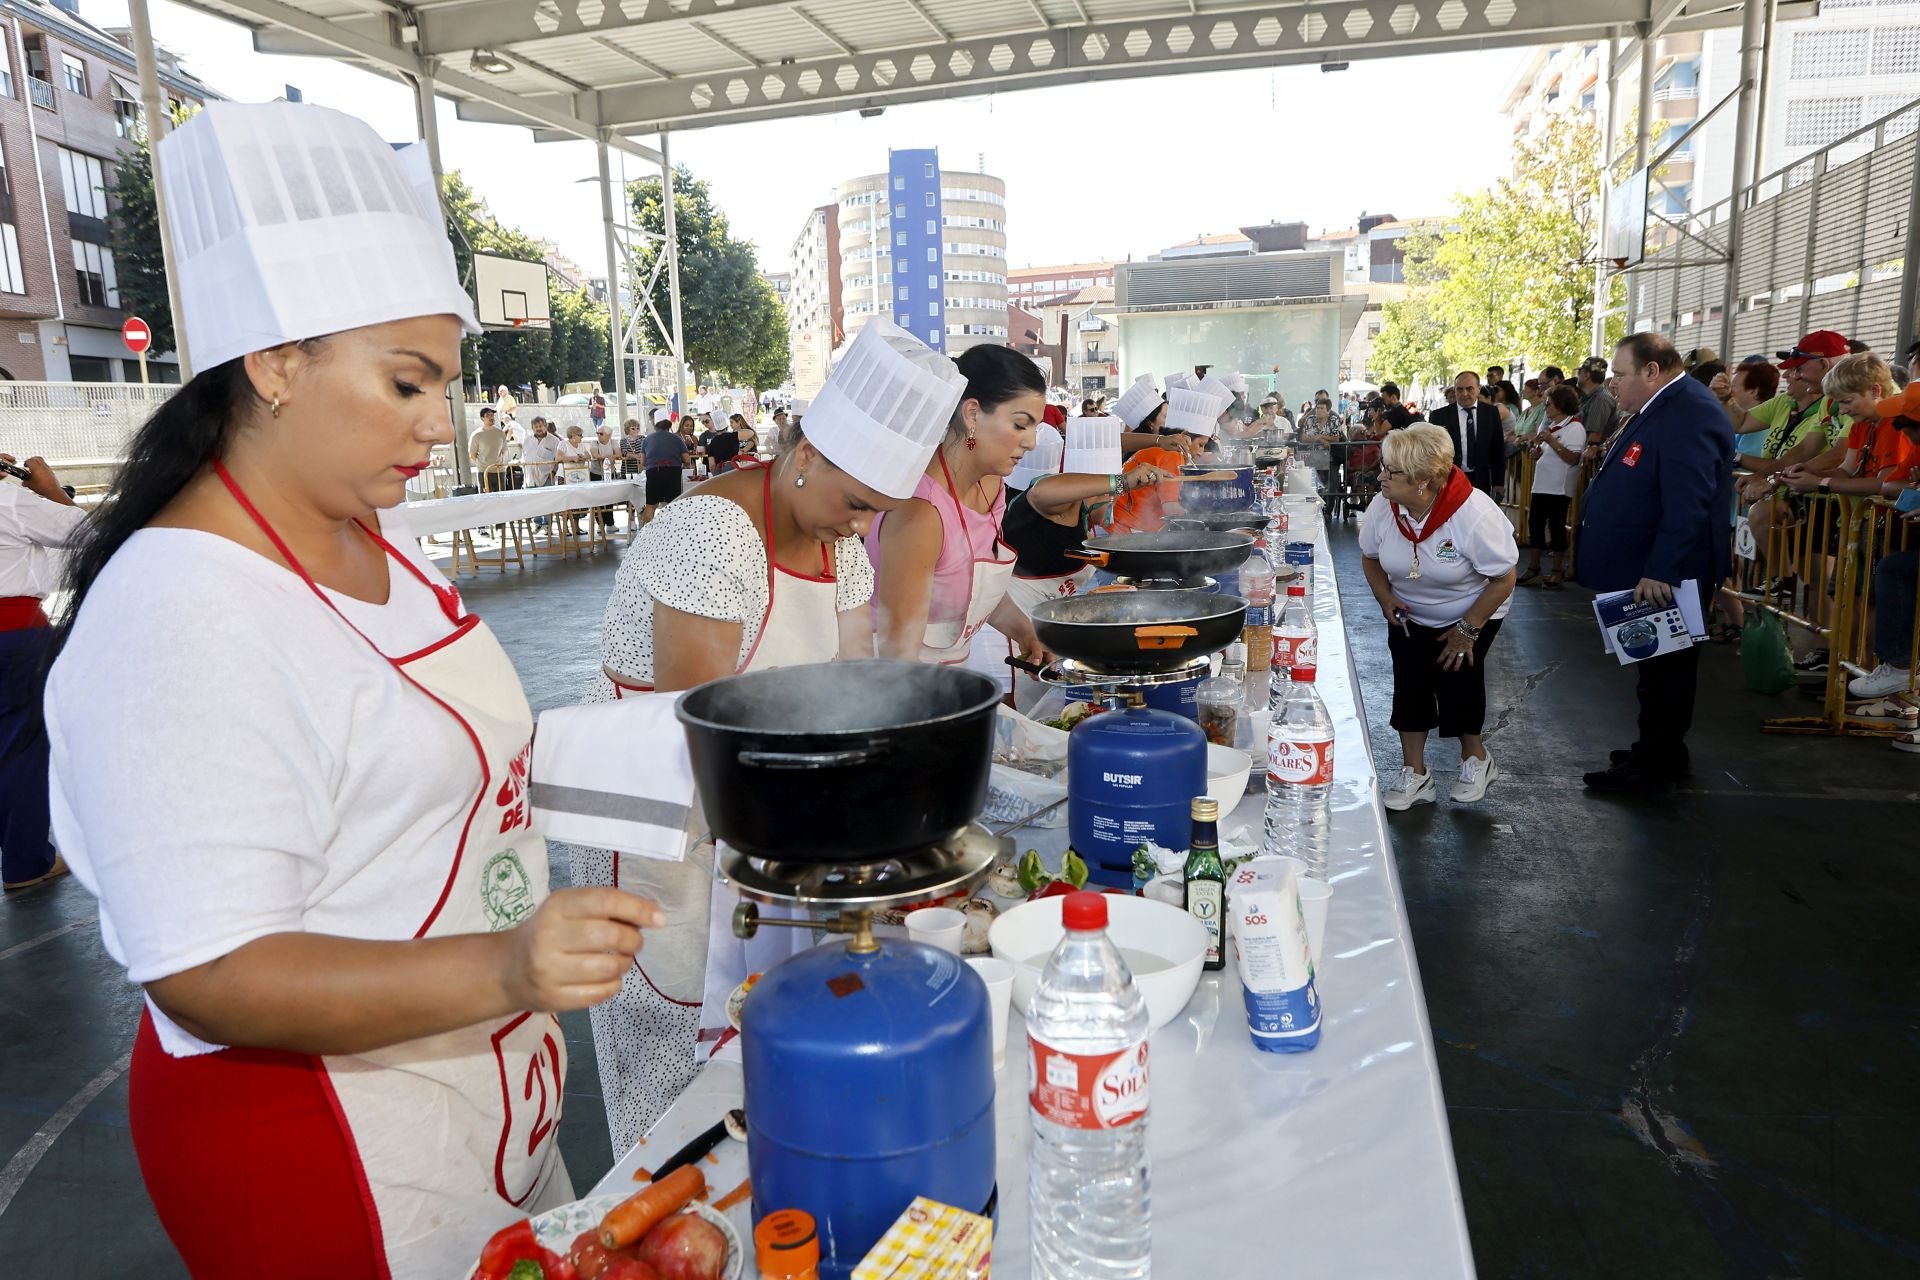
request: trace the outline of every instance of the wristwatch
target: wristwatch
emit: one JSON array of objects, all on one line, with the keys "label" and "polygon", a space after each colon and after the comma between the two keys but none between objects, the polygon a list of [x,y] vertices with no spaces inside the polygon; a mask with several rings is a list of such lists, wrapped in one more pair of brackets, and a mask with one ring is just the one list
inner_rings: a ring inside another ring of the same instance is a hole
[{"label": "wristwatch", "polygon": [[1462,619],[1455,624],[1455,629],[1464,635],[1472,642],[1477,642],[1481,635],[1484,628],[1472,625]]},{"label": "wristwatch", "polygon": [[1818,488],[1822,491],[1829,491],[1831,484],[1831,476],[1821,476],[1818,482]]}]

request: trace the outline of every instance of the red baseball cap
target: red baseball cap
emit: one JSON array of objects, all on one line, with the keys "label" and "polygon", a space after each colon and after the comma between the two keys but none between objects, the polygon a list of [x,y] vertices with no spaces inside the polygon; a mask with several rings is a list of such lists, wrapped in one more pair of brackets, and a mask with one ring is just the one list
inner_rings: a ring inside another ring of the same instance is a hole
[{"label": "red baseball cap", "polygon": [[1811,359],[1832,359],[1847,355],[1850,350],[1849,341],[1840,333],[1829,330],[1819,330],[1805,335],[1792,349],[1776,352],[1783,370],[1790,370]]}]

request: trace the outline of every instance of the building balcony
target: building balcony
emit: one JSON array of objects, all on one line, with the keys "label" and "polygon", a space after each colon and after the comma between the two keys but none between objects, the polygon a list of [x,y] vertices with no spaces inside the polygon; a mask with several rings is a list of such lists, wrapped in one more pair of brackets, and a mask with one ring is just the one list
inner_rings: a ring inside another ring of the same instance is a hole
[{"label": "building balcony", "polygon": [[27,76],[27,82],[30,98],[34,106],[51,111],[55,109],[55,90],[52,84],[37,77]]},{"label": "building balcony", "polygon": [[[1659,119],[1670,121],[1679,120],[1685,121],[1696,119],[1699,114],[1699,99],[1697,90],[1672,89],[1656,91],[1656,112]],[[1670,95],[1661,98],[1662,93]]]}]

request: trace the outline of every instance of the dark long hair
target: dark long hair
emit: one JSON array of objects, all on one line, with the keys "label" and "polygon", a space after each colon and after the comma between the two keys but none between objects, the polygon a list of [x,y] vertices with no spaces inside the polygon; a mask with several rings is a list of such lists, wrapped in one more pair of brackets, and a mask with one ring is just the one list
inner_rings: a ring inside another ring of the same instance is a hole
[{"label": "dark long hair", "polygon": [[126,460],[95,516],[82,525],[78,541],[69,558],[66,587],[73,594],[65,616],[52,642],[48,662],[62,649],[89,591],[114,555],[137,532],[146,526],[178,495],[206,462],[221,453],[233,424],[259,399],[244,368],[244,358],[237,358],[196,375],[151,415],[129,443]]},{"label": "dark long hair", "polygon": [[[1009,347],[984,344],[970,348],[954,361],[967,382],[960,406],[968,400],[976,400],[984,411],[990,411],[1010,400],[1024,394],[1046,395],[1046,381],[1033,360]],[[949,432],[962,432],[961,406],[956,408]]]}]

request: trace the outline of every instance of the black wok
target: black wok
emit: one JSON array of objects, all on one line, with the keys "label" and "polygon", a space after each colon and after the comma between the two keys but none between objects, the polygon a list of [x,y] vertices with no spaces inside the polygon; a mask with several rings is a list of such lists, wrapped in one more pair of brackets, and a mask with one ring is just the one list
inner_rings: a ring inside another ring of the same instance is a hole
[{"label": "black wok", "polygon": [[1066,553],[1126,577],[1182,580],[1235,572],[1251,554],[1255,539],[1249,534],[1235,531],[1201,532],[1172,532],[1119,534],[1089,539],[1084,543],[1085,551]]},{"label": "black wok", "polygon": [[1029,611],[1039,641],[1055,654],[1115,672],[1147,672],[1168,670],[1201,655],[1217,652],[1241,637],[1247,605],[1243,598],[1191,591],[1109,590],[1043,601]]},{"label": "black wok", "polygon": [[689,743],[693,773],[707,822],[716,837],[746,854],[803,862],[854,862],[925,845],[972,822],[986,799],[999,688],[993,680],[964,668],[914,662],[853,661],[797,666],[726,677],[691,688],[675,704]]}]

